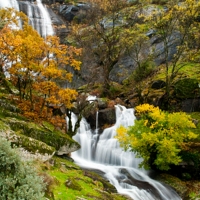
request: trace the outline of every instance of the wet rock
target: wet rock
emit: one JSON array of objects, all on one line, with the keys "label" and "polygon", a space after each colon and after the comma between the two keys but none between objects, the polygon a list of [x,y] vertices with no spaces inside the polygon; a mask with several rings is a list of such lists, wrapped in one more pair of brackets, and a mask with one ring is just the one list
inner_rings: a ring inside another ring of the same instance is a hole
[{"label": "wet rock", "polygon": [[161,80],[157,80],[153,82],[151,86],[152,89],[160,89],[166,86],[166,83],[163,81]]},{"label": "wet rock", "polygon": [[116,123],[116,119],[115,108],[106,108],[108,109],[100,110],[99,112],[98,119],[98,123],[100,127],[104,126],[106,124],[112,125]]},{"label": "wet rock", "polygon": [[200,112],[200,98],[196,99],[187,99],[182,101],[181,106],[181,110],[184,112]]}]

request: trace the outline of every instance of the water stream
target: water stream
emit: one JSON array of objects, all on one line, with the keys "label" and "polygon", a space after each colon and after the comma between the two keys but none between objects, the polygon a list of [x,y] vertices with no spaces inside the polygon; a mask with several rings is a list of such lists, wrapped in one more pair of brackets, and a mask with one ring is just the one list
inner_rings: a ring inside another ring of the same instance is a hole
[{"label": "water stream", "polygon": [[[107,178],[116,188],[119,193],[128,195],[130,197],[135,200],[179,200],[181,199],[175,191],[169,187],[149,177],[149,172],[143,169],[139,169],[138,166],[142,159],[135,158],[134,153],[130,152],[124,152],[120,147],[118,141],[114,137],[116,134],[116,129],[121,125],[126,127],[134,124],[135,117],[133,109],[127,109],[123,106],[117,105],[116,108],[116,124],[109,128],[105,129],[103,133],[99,135],[97,130],[91,132],[90,126],[84,118],[81,122],[81,125],[78,132],[74,137],[75,140],[80,143],[81,149],[73,153],[72,152],[72,157],[78,165],[84,168],[101,171],[105,178]],[[76,117],[74,114],[73,119],[75,123]]]},{"label": "water stream", "polygon": [[49,13],[48,14],[48,10],[41,0],[36,0],[36,3],[32,3],[28,1],[7,0],[6,0],[0,0],[0,8],[14,8],[15,10],[22,11],[26,14],[29,20],[29,24],[44,38],[49,35],[54,35],[54,31]]}]

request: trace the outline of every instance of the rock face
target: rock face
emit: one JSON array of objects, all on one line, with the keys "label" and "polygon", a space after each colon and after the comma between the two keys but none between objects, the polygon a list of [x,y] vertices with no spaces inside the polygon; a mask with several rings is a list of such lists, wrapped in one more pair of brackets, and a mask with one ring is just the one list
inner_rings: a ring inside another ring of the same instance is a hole
[{"label": "rock face", "polygon": [[193,99],[186,99],[182,101],[181,106],[181,110],[184,112],[200,112],[200,98],[197,98]]},{"label": "rock face", "polygon": [[[47,4],[48,11],[54,28],[55,34],[59,36],[61,40],[61,42],[65,42],[65,39],[69,32],[70,31],[68,27],[72,20],[81,21],[83,20],[90,6],[85,3],[78,3],[74,5],[65,4],[63,0],[42,0],[43,4]],[[85,61],[82,65],[82,69],[77,73],[74,74],[73,85],[77,88],[81,86],[90,82],[101,82],[103,75],[103,70],[100,68],[98,68],[98,64],[95,59],[89,62]],[[134,71],[137,66],[133,59],[133,55],[123,55],[120,59],[115,65],[111,71],[109,76],[112,81],[116,82],[121,83]],[[157,36],[154,30],[147,31],[147,35],[149,38],[149,42],[146,47],[142,49],[141,55],[147,55],[154,50],[156,56],[154,61],[157,66],[165,62],[164,51],[164,44],[161,37]],[[19,3],[20,10],[27,14],[27,16],[31,16],[29,11],[32,11],[32,19],[34,26],[41,25],[41,16],[39,15],[38,8],[37,4],[32,0],[28,1],[24,1],[20,0]],[[169,37],[169,52],[168,61],[172,59],[174,54],[176,53],[176,48],[179,44],[180,33],[172,33]],[[98,69],[98,74],[96,77],[95,74]],[[147,12],[151,12],[151,8],[150,10]]]},{"label": "rock face", "polygon": [[67,135],[55,130],[51,130],[36,124],[21,120],[16,119],[16,118],[7,117],[3,119],[2,120],[5,126],[9,127],[12,131],[7,132],[6,137],[10,137],[13,141],[15,143],[34,153],[37,151],[43,153],[53,154],[57,151],[58,155],[68,154],[79,149],[80,147],[81,146]]}]

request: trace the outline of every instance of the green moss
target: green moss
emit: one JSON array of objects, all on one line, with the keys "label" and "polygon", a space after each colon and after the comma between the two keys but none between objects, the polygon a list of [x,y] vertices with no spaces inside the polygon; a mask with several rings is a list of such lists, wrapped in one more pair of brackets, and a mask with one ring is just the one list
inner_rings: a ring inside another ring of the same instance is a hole
[{"label": "green moss", "polygon": [[43,121],[42,123],[43,127],[52,132],[55,130],[55,127],[51,124],[49,122]]},{"label": "green moss", "polygon": [[[0,119],[0,131],[3,131],[10,130],[10,127],[2,121]],[[1,116],[0,115],[0,117],[1,117]]]},{"label": "green moss", "polygon": [[17,136],[18,136],[17,141],[13,142],[18,146],[24,147],[27,150],[32,153],[38,153],[51,155],[56,151],[54,147],[49,146],[45,143],[40,141],[26,136],[21,134],[18,132],[16,132]]},{"label": "green moss", "polygon": [[[51,187],[54,195],[54,199],[57,200],[65,199],[68,200],[76,200],[78,197],[81,198],[89,200],[124,200],[128,198],[122,196],[122,195],[115,193],[107,192],[107,188],[105,187],[109,187],[112,188],[113,186],[106,180],[97,174],[93,172],[82,170],[72,162],[59,158],[54,157],[53,159],[55,164],[49,168],[48,167],[47,173],[54,178],[55,182]],[[66,184],[70,182],[71,181],[72,182],[68,185]],[[107,182],[107,185],[104,183]]]},{"label": "green moss", "polygon": [[41,126],[37,125],[34,123],[24,121],[13,118],[8,117],[4,119],[2,119],[6,124],[10,126],[13,131],[19,131],[20,129],[20,133],[27,136],[43,142],[47,144],[56,148],[56,150],[60,150],[58,149],[66,144],[69,148],[70,147],[73,145],[74,145],[78,148],[77,149],[81,146],[80,145],[67,135],[55,130],[56,131],[52,131]]},{"label": "green moss", "polygon": [[[200,80],[200,75],[199,70],[200,64],[189,62],[191,63],[184,63],[183,67],[179,70],[179,73],[178,73],[176,78],[184,78],[182,77],[189,78],[193,78],[199,80]],[[165,67],[163,66],[161,66],[158,68],[158,72],[154,75],[153,79],[158,80],[165,80],[166,74]],[[169,70],[169,75],[171,72],[171,67]]]},{"label": "green moss", "polygon": [[65,185],[67,188],[71,188],[70,189],[79,191],[83,189],[79,183],[78,180],[77,180],[73,178],[70,178],[65,181]]},{"label": "green moss", "polygon": [[187,78],[179,80],[175,83],[174,87],[175,93],[175,94],[177,98],[185,99],[190,98],[195,98],[199,96],[200,94],[200,89],[198,85],[199,84],[197,79],[190,78]]}]

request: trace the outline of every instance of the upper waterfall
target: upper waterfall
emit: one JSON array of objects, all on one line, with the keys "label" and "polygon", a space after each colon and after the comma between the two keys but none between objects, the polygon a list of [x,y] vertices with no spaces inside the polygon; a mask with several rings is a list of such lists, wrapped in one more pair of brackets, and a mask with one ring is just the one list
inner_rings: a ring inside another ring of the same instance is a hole
[{"label": "upper waterfall", "polygon": [[48,9],[43,5],[41,0],[36,0],[36,3],[32,3],[28,1],[7,0],[0,0],[0,8],[13,8],[19,11],[20,11],[24,12],[27,16],[29,20],[29,24],[44,38],[49,35],[54,35],[54,30],[52,25],[50,16],[48,12]]},{"label": "upper waterfall", "polygon": [[19,6],[17,0],[0,0],[0,8],[13,8],[17,10],[19,10]]},{"label": "upper waterfall", "polygon": [[42,0],[37,0],[37,5],[39,9],[41,18],[41,24],[42,22],[41,27],[42,25],[41,34],[44,38],[45,37],[48,35],[53,35],[54,33],[52,25],[50,16],[46,7],[44,7],[44,6],[41,1]]}]

